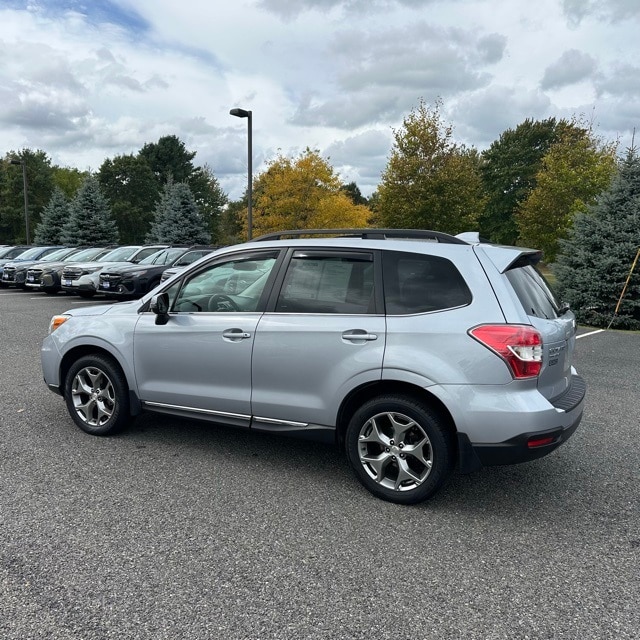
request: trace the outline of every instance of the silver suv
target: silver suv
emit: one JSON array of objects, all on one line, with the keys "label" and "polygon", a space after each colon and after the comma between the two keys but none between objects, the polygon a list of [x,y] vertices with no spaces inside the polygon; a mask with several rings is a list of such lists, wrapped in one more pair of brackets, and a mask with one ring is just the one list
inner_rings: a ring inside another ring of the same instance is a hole
[{"label": "silver suv", "polygon": [[345,450],[354,473],[368,490],[383,499],[409,504],[430,498],[457,467],[464,474],[486,465],[518,463],[544,456],[568,439],[581,421],[586,386],[571,365],[577,324],[568,306],[560,304],[535,266],[542,256],[539,251],[481,243],[471,234],[455,237],[425,230],[350,230],[285,231],[215,252],[191,265],[142,298],[132,302],[78,309],[54,317],[42,350],[43,377],[50,388],[64,397],[72,419],[83,431],[100,436],[115,433],[143,409],[252,429],[335,442]]}]

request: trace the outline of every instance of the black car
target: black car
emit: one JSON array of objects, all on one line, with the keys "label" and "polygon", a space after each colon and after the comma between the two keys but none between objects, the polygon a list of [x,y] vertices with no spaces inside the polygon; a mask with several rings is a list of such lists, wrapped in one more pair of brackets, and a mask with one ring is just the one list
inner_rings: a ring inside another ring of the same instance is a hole
[{"label": "black car", "polygon": [[213,251],[217,247],[207,246],[193,246],[189,247],[169,247],[146,258],[136,265],[116,265],[106,268],[100,273],[98,291],[110,298],[139,298],[159,284],[164,271],[171,267],[185,266]]}]

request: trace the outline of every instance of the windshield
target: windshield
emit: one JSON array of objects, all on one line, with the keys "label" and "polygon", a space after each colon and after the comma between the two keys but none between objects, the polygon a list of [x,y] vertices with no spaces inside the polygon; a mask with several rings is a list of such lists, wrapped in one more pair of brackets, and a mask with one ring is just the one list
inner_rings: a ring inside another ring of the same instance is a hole
[{"label": "windshield", "polygon": [[80,262],[92,260],[95,256],[103,254],[109,250],[102,248],[88,248],[73,254],[64,260],[66,261],[73,262]]},{"label": "windshield", "polygon": [[139,264],[153,264],[162,265],[170,263],[184,252],[184,248],[174,248],[170,249],[165,249],[157,252],[143,259]]},{"label": "windshield", "polygon": [[67,247],[66,248],[59,249],[48,254],[42,259],[45,261],[54,261],[61,260],[70,254],[77,251],[77,249]]},{"label": "windshield", "polygon": [[120,247],[111,251],[101,258],[106,262],[125,262],[129,260],[140,248],[139,246],[130,246],[126,247]]},{"label": "windshield", "polygon": [[6,247],[0,250],[0,258],[14,258],[19,256],[25,251],[25,247]]},{"label": "windshield", "polygon": [[38,257],[43,251],[44,247],[34,247],[27,250],[20,254],[19,257],[21,259],[34,259]]}]

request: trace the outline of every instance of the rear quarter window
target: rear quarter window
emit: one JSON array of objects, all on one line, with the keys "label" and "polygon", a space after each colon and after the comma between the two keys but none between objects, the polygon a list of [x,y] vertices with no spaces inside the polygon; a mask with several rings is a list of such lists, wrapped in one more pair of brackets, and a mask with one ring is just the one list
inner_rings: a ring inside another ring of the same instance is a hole
[{"label": "rear quarter window", "polygon": [[454,264],[449,260],[443,257],[401,252],[383,252],[383,276],[386,313],[392,315],[400,315],[430,312],[468,305],[472,299],[471,293],[464,279]]},{"label": "rear quarter window", "polygon": [[505,274],[527,314],[533,316],[548,319],[553,319],[559,317],[559,310],[561,306],[552,289],[542,274],[532,264],[508,270]]}]

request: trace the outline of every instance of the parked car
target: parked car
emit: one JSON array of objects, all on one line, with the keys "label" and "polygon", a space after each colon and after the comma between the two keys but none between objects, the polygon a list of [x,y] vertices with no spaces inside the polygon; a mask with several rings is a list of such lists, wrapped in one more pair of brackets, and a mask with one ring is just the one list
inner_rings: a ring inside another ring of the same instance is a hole
[{"label": "parked car", "polygon": [[183,270],[197,260],[220,247],[213,247],[204,254],[201,253],[202,249],[190,250],[184,254],[171,266],[163,271],[160,281],[163,282],[175,275],[177,273]]},{"label": "parked car", "polygon": [[32,290],[45,292],[52,295],[58,293],[61,289],[61,278],[64,268],[71,263],[78,263],[95,262],[113,250],[115,247],[91,247],[87,248],[79,249],[62,260],[57,262],[53,261],[48,261],[40,263],[35,263],[27,269],[26,275],[25,286]]},{"label": "parked car", "polygon": [[4,264],[4,262],[9,261],[17,257],[26,250],[32,248],[28,245],[16,245],[14,246],[3,246],[0,250],[0,264]]},{"label": "parked car", "polygon": [[164,271],[171,266],[187,265],[213,251],[216,247],[170,247],[147,257],[136,264],[125,264],[106,267],[100,272],[98,290],[106,295],[106,297],[123,299],[132,298],[139,298],[159,284]]},{"label": "parked car", "polygon": [[[50,389],[62,395],[74,424],[90,434],[109,435],[124,428],[132,416],[146,410],[337,443],[345,452],[356,477],[375,496],[398,503],[417,503],[430,497],[443,485],[456,465],[463,474],[487,465],[519,463],[545,456],[567,440],[581,423],[586,386],[572,365],[576,331],[575,317],[568,307],[560,303],[536,267],[542,253],[531,249],[497,246],[436,232],[352,229],[284,232],[220,250],[200,260],[140,300],[73,310],[54,317],[42,347],[43,376]],[[256,272],[262,274],[244,289],[226,292],[230,273]]]},{"label": "parked car", "polygon": [[104,267],[120,263],[137,263],[143,259],[167,247],[167,245],[135,245],[116,248],[102,257],[100,262],[89,262],[70,265],[63,269],[61,283],[61,287],[65,292],[78,295],[86,298],[94,296],[98,290],[99,274]]},{"label": "parked car", "polygon": [[34,247],[20,254],[17,258],[4,264],[2,274],[0,278],[0,286],[5,288],[13,286],[24,289],[25,287],[26,272],[28,268],[39,261],[47,260],[50,255],[55,259],[59,259],[77,250],[71,247],[53,246],[47,247]]},{"label": "parked car", "polygon": [[11,261],[19,256],[32,247],[25,245],[19,245],[17,246],[6,246],[0,249],[0,285],[1,283],[2,275],[4,264]]}]

